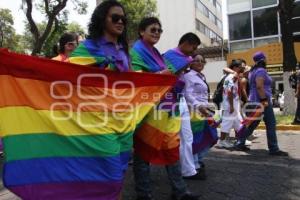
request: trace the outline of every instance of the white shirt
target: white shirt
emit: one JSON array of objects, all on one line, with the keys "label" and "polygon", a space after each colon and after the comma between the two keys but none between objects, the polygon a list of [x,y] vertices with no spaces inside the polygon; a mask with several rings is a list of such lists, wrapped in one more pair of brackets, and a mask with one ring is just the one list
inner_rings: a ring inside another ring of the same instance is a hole
[{"label": "white shirt", "polygon": [[223,86],[223,99],[222,106],[223,110],[230,110],[230,105],[228,95],[229,92],[232,92],[233,98],[233,104],[234,110],[238,111],[240,108],[240,100],[238,84],[238,80],[234,80],[234,74],[230,74],[225,78]]},{"label": "white shirt", "polygon": [[183,79],[185,83],[185,86],[183,92],[188,105],[191,106],[195,107],[202,106],[207,106],[208,104],[208,88],[206,83],[205,82],[205,76],[193,70],[191,70],[191,71],[183,75]]}]

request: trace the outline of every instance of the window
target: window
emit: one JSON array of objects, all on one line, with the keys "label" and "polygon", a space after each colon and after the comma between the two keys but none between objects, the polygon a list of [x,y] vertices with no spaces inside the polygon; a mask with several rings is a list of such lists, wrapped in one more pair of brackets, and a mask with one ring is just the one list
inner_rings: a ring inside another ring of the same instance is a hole
[{"label": "window", "polygon": [[200,32],[204,34],[205,34],[205,25],[203,23],[196,19],[196,29]]},{"label": "window", "polygon": [[217,36],[217,34],[213,31],[210,30],[209,38],[214,39],[216,40]]},{"label": "window", "polygon": [[234,15],[229,15],[229,32],[230,40],[238,40],[242,39],[251,38],[251,27],[250,16],[250,12],[242,12],[244,13],[232,14]]},{"label": "window", "polygon": [[272,5],[277,4],[277,0],[252,0],[252,7],[255,8],[259,7]]},{"label": "window", "polygon": [[238,11],[240,12],[245,11],[249,11],[251,7],[250,2],[250,0],[227,0],[228,13],[233,13]]},{"label": "window", "polygon": [[273,7],[273,8],[262,9],[253,11],[253,16],[254,36],[256,37],[260,37],[265,36],[278,34],[278,30],[277,11],[277,7]]},{"label": "window", "polygon": [[233,52],[244,51],[249,49],[252,48],[252,42],[250,41],[244,41],[242,42],[238,42],[230,43],[230,50],[233,54]]},{"label": "window", "polygon": [[216,17],[213,13],[209,12],[209,18],[214,24],[218,23],[216,21]]},{"label": "window", "polygon": [[293,17],[300,17],[300,2],[295,2],[295,7],[293,11]]},{"label": "window", "polygon": [[222,30],[223,29],[222,24],[222,23],[218,18],[217,21],[217,27]]},{"label": "window", "polygon": [[300,17],[296,18],[295,17],[292,21],[292,24],[291,22],[293,32],[300,32]]},{"label": "window", "polygon": [[219,13],[220,11],[221,13],[222,9],[221,5],[217,2],[216,3],[216,8]]},{"label": "window", "polygon": [[259,39],[254,41],[254,47],[256,47],[272,43],[274,43],[278,42],[278,37],[275,37],[273,38]]},{"label": "window", "polygon": [[209,28],[205,26],[205,35],[208,37],[210,37],[210,29]]},{"label": "window", "polygon": [[199,0],[197,0],[197,5],[196,3],[198,10],[199,8],[199,10],[204,16],[209,17],[209,11],[207,7]]}]

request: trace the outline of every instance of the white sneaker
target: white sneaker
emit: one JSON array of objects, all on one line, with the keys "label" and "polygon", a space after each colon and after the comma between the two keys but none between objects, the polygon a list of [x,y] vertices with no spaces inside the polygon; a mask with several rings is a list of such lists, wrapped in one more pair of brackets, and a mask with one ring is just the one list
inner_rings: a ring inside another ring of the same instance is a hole
[{"label": "white sneaker", "polygon": [[246,140],[245,143],[246,146],[249,146],[253,143],[249,140]]},{"label": "white sneaker", "polygon": [[234,145],[229,142],[230,141],[224,140],[219,140],[219,142],[218,146],[222,148],[232,148],[233,146]]}]

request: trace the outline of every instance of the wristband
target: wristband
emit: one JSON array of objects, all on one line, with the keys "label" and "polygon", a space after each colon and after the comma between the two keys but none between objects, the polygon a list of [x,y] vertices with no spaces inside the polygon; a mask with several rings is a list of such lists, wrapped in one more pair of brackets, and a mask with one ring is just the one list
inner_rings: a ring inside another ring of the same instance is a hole
[{"label": "wristband", "polygon": [[265,98],[261,98],[260,101],[260,102],[267,101],[268,101],[268,98],[266,96]]}]

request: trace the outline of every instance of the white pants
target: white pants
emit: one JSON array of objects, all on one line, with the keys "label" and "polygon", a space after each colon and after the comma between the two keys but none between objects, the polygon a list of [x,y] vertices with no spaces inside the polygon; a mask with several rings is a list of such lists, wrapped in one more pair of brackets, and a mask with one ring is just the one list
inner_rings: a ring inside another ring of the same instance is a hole
[{"label": "white pants", "polygon": [[232,113],[229,112],[229,110],[224,110],[222,116],[221,128],[221,132],[229,134],[231,129],[235,129],[233,130],[238,131],[240,127],[242,119],[241,115],[239,110],[236,110]]},{"label": "white pants", "polygon": [[179,110],[180,108],[181,119],[182,121],[180,133],[180,160],[182,176],[191,176],[196,174],[197,172],[195,168],[194,159],[192,150],[193,136],[192,130],[191,128],[190,115],[188,107],[184,98],[182,97],[180,101]]}]

